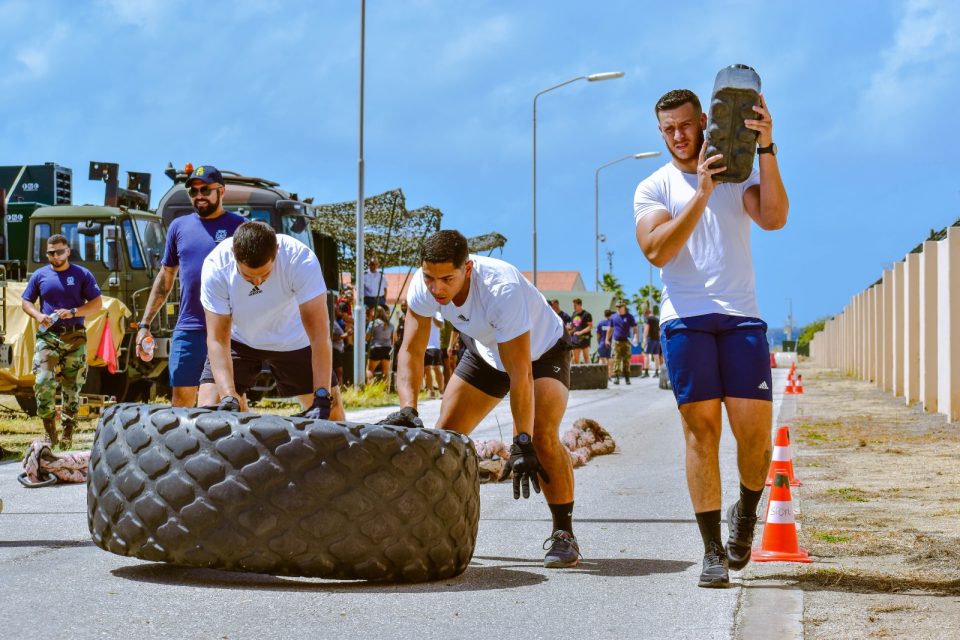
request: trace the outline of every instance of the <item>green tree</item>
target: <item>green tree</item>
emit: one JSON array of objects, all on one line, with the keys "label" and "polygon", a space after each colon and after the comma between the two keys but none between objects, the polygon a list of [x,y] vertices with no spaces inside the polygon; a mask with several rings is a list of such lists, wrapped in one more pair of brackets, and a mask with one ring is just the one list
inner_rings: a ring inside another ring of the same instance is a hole
[{"label": "green tree", "polygon": [[649,284],[643,286],[631,299],[637,310],[638,314],[643,312],[644,307],[652,310],[653,306],[659,306],[661,300],[662,294],[660,289]]},{"label": "green tree", "polygon": [[827,318],[822,318],[810,323],[802,328],[797,340],[797,353],[801,355],[809,355],[809,345],[815,334],[824,329]]},{"label": "green tree", "polygon": [[625,300],[627,296],[622,285],[616,277],[610,273],[604,273],[601,278],[600,286],[603,291],[611,293],[619,300]]}]

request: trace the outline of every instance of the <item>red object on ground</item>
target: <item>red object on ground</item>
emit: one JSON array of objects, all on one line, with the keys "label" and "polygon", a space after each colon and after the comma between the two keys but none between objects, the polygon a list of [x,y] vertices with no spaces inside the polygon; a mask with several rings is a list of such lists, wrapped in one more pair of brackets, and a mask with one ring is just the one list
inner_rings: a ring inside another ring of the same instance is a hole
[{"label": "red object on ground", "polygon": [[799,548],[793,504],[787,476],[781,473],[777,473],[774,480],[767,511],[761,545],[752,551],[752,560],[760,562],[778,561],[808,563],[812,562],[806,549]]},{"label": "red object on ground", "polygon": [[767,480],[766,481],[766,486],[772,486],[776,475],[781,474],[786,475],[791,486],[799,486],[803,483],[795,476],[794,468],[792,462],[792,453],[789,436],[789,426],[781,426],[778,430],[774,445],[772,459]]},{"label": "red object on ground", "polygon": [[108,372],[112,374],[116,373],[118,369],[118,360],[116,348],[113,339],[109,321],[104,324],[104,330],[96,354],[100,358],[105,362]]},{"label": "red object on ground", "polygon": [[777,368],[775,353],[770,352],[770,364],[771,368]]}]

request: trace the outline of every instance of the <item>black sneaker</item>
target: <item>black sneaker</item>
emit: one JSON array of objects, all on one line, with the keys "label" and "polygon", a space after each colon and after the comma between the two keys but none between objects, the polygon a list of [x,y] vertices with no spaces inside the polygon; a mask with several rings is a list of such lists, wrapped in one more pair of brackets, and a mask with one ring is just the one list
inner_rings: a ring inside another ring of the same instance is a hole
[{"label": "black sneaker", "polygon": [[728,559],[725,551],[721,543],[717,542],[713,542],[704,556],[703,561],[703,567],[698,586],[708,588],[726,588],[729,584]]},{"label": "black sneaker", "polygon": [[543,547],[547,552],[544,559],[544,566],[547,568],[568,568],[578,566],[581,556],[576,538],[572,533],[562,530],[557,530],[544,542]]},{"label": "black sneaker", "polygon": [[726,550],[729,558],[729,568],[735,570],[739,570],[746,566],[750,560],[755,527],[758,519],[756,515],[744,515],[739,512],[739,501],[729,507],[727,514],[728,532],[728,538]]},{"label": "black sneaker", "polygon": [[626,377],[625,380],[626,385],[630,385],[631,383],[630,378],[628,377]]},{"label": "black sneaker", "polygon": [[620,380],[619,377],[615,377],[613,380],[613,382],[615,385],[619,385],[620,384]]}]

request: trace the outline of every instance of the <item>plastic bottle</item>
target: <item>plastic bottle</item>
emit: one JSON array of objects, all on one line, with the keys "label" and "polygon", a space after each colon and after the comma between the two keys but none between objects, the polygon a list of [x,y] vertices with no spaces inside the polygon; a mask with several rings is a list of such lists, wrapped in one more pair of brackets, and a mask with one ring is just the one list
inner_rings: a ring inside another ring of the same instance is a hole
[{"label": "plastic bottle", "polygon": [[743,121],[747,119],[759,119],[759,114],[751,107],[759,105],[760,77],[753,68],[742,64],[735,64],[720,70],[717,75],[710,104],[706,136],[708,158],[720,152],[724,157],[716,163],[727,167],[725,171],[713,176],[719,182],[740,183],[747,179],[752,172],[756,150],[757,132],[746,127]]},{"label": "plastic bottle", "polygon": [[54,325],[59,321],[60,317],[59,313],[54,312],[54,313],[49,315],[51,322],[50,326],[45,328],[41,328],[41,332],[45,332],[49,330]]},{"label": "plastic bottle", "polygon": [[142,340],[140,345],[141,359],[144,361],[148,362],[152,360],[154,356],[155,346],[155,342],[152,336],[147,336]]}]

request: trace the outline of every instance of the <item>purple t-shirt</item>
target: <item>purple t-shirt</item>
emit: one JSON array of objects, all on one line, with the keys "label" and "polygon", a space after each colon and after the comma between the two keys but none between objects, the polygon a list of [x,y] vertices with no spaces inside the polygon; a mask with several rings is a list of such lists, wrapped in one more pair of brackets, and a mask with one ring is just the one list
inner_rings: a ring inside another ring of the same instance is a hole
[{"label": "purple t-shirt", "polygon": [[[48,316],[58,309],[70,309],[81,306],[87,302],[101,296],[101,291],[92,273],[88,269],[71,263],[66,270],[57,272],[49,265],[43,267],[34,272],[23,291],[22,298],[33,304],[39,296],[41,302],[40,311]],[[61,326],[84,326],[84,317],[61,319],[57,324]]]},{"label": "purple t-shirt", "polygon": [[629,313],[622,316],[617,312],[610,317],[610,323],[613,328],[613,340],[629,340],[631,336],[631,328],[637,326],[637,324],[633,316]]},{"label": "purple t-shirt", "polygon": [[201,218],[196,212],[176,218],[168,229],[165,249],[162,264],[168,267],[179,267],[180,275],[180,308],[176,326],[176,330],[205,330],[205,315],[200,300],[201,272],[204,259],[222,240],[232,236],[235,230],[248,219],[233,212],[225,211],[222,215],[210,220]]}]

